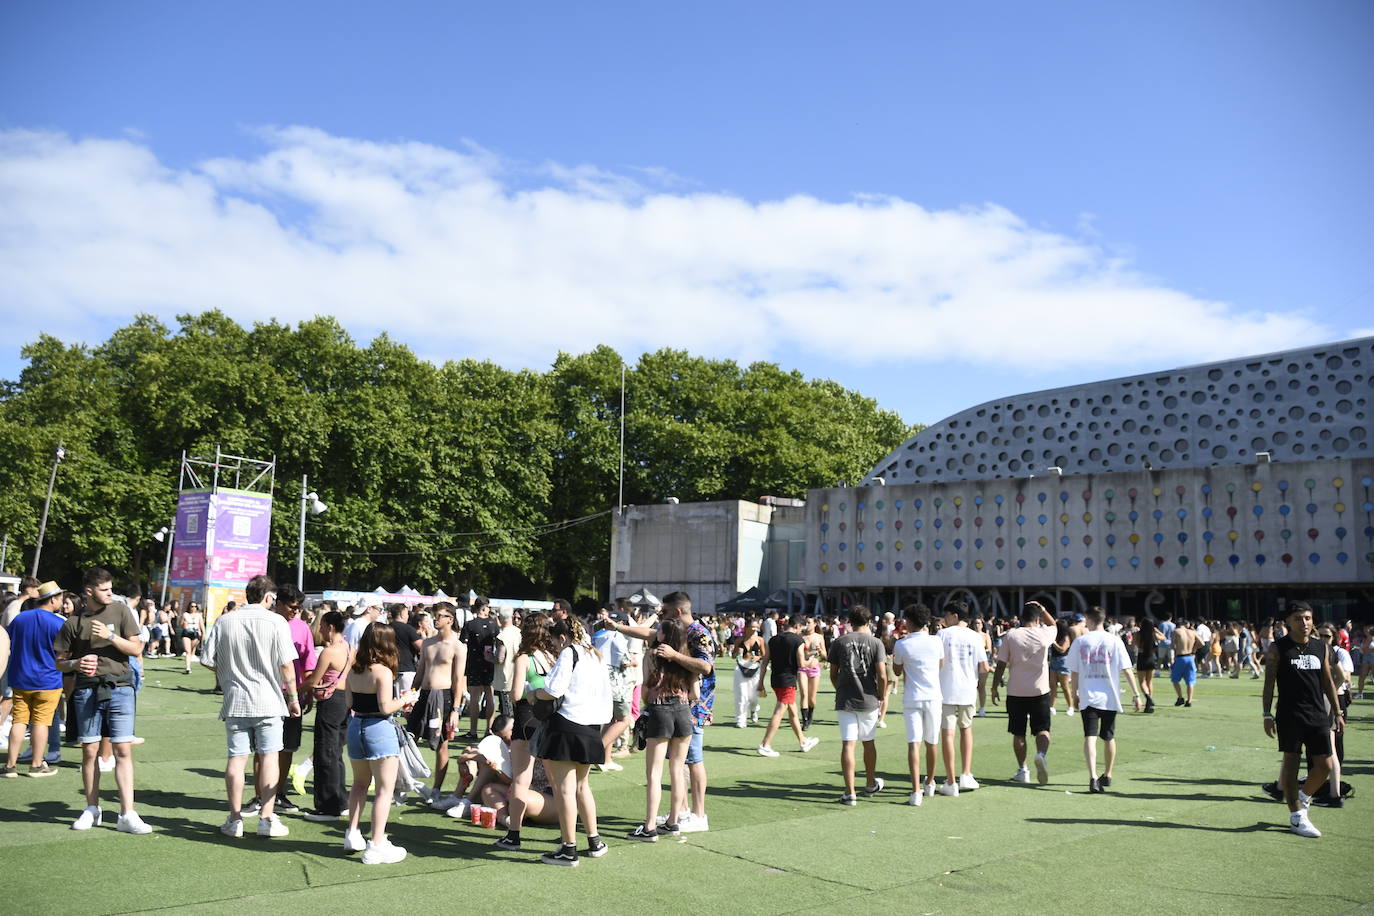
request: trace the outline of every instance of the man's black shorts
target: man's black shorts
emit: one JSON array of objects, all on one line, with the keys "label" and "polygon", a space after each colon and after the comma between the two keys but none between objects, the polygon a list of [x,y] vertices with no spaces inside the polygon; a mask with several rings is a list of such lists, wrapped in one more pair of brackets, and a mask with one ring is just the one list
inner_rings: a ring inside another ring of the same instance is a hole
[{"label": "man's black shorts", "polygon": [[283,743],[283,751],[294,752],[299,750],[302,738],[303,716],[284,716],[283,721],[282,735]]},{"label": "man's black shorts", "polygon": [[1313,757],[1331,755],[1331,729],[1325,726],[1311,726],[1297,722],[1276,719],[1279,750],[1284,753],[1300,754],[1304,752]]},{"label": "man's black shorts", "polygon": [[1008,718],[1007,733],[1024,738],[1028,719],[1031,734],[1049,733],[1051,729],[1052,694],[1047,693],[1034,697],[1008,696],[1006,702]]},{"label": "man's black shorts", "polygon": [[494,675],[494,667],[481,660],[475,660],[469,657],[465,671],[466,684],[469,688],[476,687],[486,688],[492,686]]},{"label": "man's black shorts", "polygon": [[1114,739],[1115,726],[1117,711],[1105,711],[1090,706],[1081,708],[1079,712],[1082,720],[1085,737],[1099,737],[1105,741]]}]

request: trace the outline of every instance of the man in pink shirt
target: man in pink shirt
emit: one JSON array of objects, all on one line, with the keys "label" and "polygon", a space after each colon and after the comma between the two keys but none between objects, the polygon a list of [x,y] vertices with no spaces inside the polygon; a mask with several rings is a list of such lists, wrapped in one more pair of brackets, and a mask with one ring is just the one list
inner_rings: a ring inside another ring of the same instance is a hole
[{"label": "man in pink shirt", "polygon": [[1005,634],[998,650],[992,689],[992,702],[997,705],[1004,673],[1008,673],[1007,690],[1008,731],[1012,734],[1013,748],[1018,767],[1012,781],[1030,783],[1029,769],[1026,764],[1027,747],[1026,730],[1028,721],[1036,742],[1035,764],[1038,784],[1047,784],[1049,774],[1046,757],[1050,744],[1052,698],[1048,670],[1048,655],[1056,636],[1055,618],[1039,603],[1032,601],[1025,604],[1020,615],[1020,625]]},{"label": "man in pink shirt", "polygon": [[[299,617],[305,596],[293,585],[285,584],[279,587],[274,611],[287,620],[293,646],[297,654],[294,664],[295,678],[294,690],[303,697],[302,688],[306,678],[315,666],[318,655],[311,627]],[[276,812],[281,813],[297,813],[300,808],[288,798],[293,756],[300,746],[302,734],[303,715],[288,716],[283,719],[283,746],[279,754],[278,781],[276,795]]]}]

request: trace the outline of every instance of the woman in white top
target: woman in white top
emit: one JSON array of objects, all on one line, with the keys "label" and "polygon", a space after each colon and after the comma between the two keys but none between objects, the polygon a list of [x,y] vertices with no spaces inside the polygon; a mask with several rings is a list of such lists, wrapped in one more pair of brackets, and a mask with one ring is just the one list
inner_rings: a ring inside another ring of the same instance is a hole
[{"label": "woman in white top", "polygon": [[548,772],[559,814],[561,845],[557,851],[540,857],[543,864],[577,866],[576,830],[579,808],[588,837],[587,856],[600,857],[608,850],[597,831],[595,802],[587,779],[591,765],[605,763],[605,751],[601,739],[601,727],[612,719],[612,703],[608,671],[600,655],[592,645],[580,620],[570,616],[565,624],[568,629],[568,644],[561,652],[543,687],[534,691],[537,699],[562,701],[536,733],[533,743]]}]

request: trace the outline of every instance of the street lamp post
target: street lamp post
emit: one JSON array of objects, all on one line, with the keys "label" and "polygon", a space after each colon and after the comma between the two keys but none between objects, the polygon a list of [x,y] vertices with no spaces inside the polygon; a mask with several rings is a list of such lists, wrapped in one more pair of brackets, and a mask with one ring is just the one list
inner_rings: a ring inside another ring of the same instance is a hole
[{"label": "street lamp post", "polygon": [[175,517],[170,526],[165,526],[153,536],[160,542],[166,540],[166,552],[164,566],[164,573],[159,604],[159,609],[166,604],[166,600],[170,576],[170,560],[175,534]]},{"label": "street lamp post", "polygon": [[55,483],[55,479],[58,467],[65,457],[65,451],[63,445],[59,444],[57,448],[41,516],[40,524],[36,546],[29,575],[36,578],[40,560],[45,534],[50,505]]},{"label": "street lamp post", "polygon": [[302,479],[301,500],[299,522],[298,555],[297,588],[303,592],[305,537],[305,529],[307,512],[313,515],[318,515],[326,511],[327,507],[319,498],[318,493],[309,490],[308,483],[308,475],[303,475]]}]

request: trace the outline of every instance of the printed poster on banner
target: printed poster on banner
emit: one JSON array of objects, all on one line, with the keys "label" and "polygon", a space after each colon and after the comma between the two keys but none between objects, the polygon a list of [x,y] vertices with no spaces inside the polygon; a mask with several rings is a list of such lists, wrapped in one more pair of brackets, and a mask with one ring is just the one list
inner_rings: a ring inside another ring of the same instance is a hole
[{"label": "printed poster on banner", "polygon": [[270,538],[272,498],[270,494],[231,490],[221,490],[211,495],[210,506],[212,522],[207,533],[205,547],[205,580],[216,583],[243,583],[267,571],[267,555]]},{"label": "printed poster on banner", "polygon": [[211,492],[207,490],[189,490],[181,493],[178,502],[169,582],[174,586],[203,586],[205,579],[205,556],[210,513]]}]

